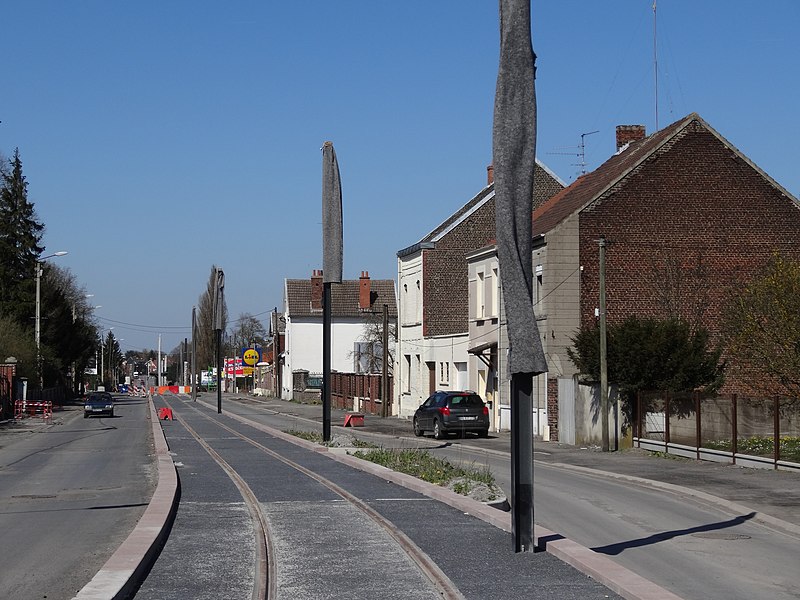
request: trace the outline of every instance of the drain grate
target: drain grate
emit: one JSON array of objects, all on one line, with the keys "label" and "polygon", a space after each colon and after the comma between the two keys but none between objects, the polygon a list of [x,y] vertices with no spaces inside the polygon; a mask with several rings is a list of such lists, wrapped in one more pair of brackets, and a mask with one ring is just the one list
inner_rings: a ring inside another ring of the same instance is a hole
[{"label": "drain grate", "polygon": [[751,536],[742,534],[720,533],[696,533],[691,535],[694,537],[706,539],[711,539],[731,541],[738,540],[751,539]]}]

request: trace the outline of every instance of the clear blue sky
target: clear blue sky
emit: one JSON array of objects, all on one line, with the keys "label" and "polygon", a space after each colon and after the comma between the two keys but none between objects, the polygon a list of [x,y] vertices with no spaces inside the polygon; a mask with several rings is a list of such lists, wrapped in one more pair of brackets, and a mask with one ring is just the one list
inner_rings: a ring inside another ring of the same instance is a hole
[{"label": "clear blue sky", "polygon": [[[338,154],[343,187],[345,279],[367,270],[373,278],[396,278],[396,252],[419,240],[484,186],[491,157],[491,125],[498,52],[497,2],[490,0],[231,2],[141,0],[135,1],[1,2],[0,151],[7,157],[19,146],[32,200],[45,227],[47,252],[70,251],[58,263],[71,269],[93,298],[101,324],[114,330],[124,349],[155,348],[159,330],[167,351],[188,335],[192,308],[205,287],[212,263],[224,268],[230,315],[266,313],[282,303],[284,278],[304,278],[321,265],[321,145],[331,139]],[[800,2],[793,0],[658,0],[659,127],[696,112],[794,195],[800,194],[798,91]],[[538,157],[567,183],[576,178],[580,134],[600,130],[586,139],[586,164],[591,171],[613,153],[616,124],[645,124],[649,135],[655,129],[652,0],[533,0],[533,40],[537,55]]]}]

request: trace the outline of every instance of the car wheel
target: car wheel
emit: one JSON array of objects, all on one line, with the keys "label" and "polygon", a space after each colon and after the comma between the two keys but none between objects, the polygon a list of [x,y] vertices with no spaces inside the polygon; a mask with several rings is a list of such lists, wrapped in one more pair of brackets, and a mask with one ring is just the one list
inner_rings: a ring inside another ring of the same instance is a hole
[{"label": "car wheel", "polygon": [[457,431],[457,437],[460,439],[462,439],[466,437],[466,433],[465,430],[461,429]]},{"label": "car wheel", "polygon": [[445,435],[443,430],[442,430],[438,419],[435,419],[433,426],[433,434],[435,439],[439,440],[444,439]]},{"label": "car wheel", "polygon": [[414,435],[418,437],[422,436],[423,435],[423,431],[419,426],[418,420],[415,418],[413,421],[413,427]]},{"label": "car wheel", "polygon": [[114,418],[114,412],[112,409],[110,412],[110,418]]},{"label": "car wheel", "polygon": [[489,433],[488,429],[483,429],[479,431],[478,435],[482,438],[487,438]]},{"label": "car wheel", "polygon": [[89,414],[88,416],[88,413],[84,413],[84,418],[88,418]]}]

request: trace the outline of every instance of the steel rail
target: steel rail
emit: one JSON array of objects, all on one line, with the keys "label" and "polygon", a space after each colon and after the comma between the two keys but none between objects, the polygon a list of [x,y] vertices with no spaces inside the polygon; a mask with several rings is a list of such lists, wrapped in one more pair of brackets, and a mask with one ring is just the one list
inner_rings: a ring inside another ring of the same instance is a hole
[{"label": "steel rail", "polygon": [[[362,500],[328,479],[266,447],[255,440],[228,426],[192,405],[185,405],[228,432],[252,445],[268,455],[276,459],[316,481],[367,515],[392,538],[436,589],[445,600],[465,600],[464,596],[449,578],[427,554],[391,522]],[[270,581],[275,581],[274,572],[275,566],[270,560]],[[275,556],[274,552],[270,552],[269,556]],[[276,596],[269,596],[270,600]]]},{"label": "steel rail", "polygon": [[[277,598],[275,565],[269,558],[274,555],[268,524],[255,494],[245,481],[228,462],[207,443],[173,408],[173,415],[187,431],[221,467],[236,486],[242,496],[254,522],[254,532],[256,551],[256,564],[252,600],[271,600]],[[171,408],[167,399],[163,398],[164,402]]]}]

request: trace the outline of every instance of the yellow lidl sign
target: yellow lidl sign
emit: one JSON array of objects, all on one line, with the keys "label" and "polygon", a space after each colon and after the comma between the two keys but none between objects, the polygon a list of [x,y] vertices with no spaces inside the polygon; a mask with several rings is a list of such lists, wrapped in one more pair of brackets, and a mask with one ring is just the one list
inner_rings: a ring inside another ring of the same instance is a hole
[{"label": "yellow lidl sign", "polygon": [[252,367],[256,365],[259,361],[260,357],[258,350],[252,348],[248,348],[243,351],[242,358],[244,364]]}]

